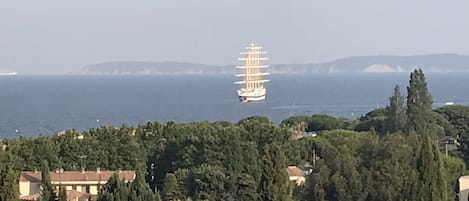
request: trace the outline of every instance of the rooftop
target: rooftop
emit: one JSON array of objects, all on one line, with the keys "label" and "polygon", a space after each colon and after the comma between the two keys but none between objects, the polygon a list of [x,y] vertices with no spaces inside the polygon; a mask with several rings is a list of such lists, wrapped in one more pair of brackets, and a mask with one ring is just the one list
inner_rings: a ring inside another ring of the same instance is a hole
[{"label": "rooftop", "polygon": [[[120,178],[126,181],[134,180],[135,176],[135,171],[125,170],[127,171],[51,171],[49,174],[52,182],[88,181],[107,181],[114,173],[118,173]],[[22,171],[20,177],[20,181],[41,182],[41,171]]]}]

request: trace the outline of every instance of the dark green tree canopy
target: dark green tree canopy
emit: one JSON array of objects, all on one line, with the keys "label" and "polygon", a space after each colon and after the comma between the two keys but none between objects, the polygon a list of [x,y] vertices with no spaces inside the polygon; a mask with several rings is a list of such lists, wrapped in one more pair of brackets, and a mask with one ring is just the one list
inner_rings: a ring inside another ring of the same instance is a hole
[{"label": "dark green tree canopy", "polygon": [[410,132],[422,133],[426,129],[433,129],[433,121],[431,116],[433,100],[428,90],[427,85],[424,74],[422,69],[416,69],[411,73],[410,78],[409,85],[407,88],[407,113],[408,123],[407,125]]}]

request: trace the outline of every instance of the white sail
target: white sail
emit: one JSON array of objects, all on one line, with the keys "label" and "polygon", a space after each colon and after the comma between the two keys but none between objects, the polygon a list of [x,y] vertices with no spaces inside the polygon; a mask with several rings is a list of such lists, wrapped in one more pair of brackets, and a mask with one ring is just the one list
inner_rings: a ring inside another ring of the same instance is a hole
[{"label": "white sail", "polygon": [[[245,55],[250,54],[250,52],[240,52],[240,54]],[[267,54],[267,52],[263,51],[265,52],[258,52],[258,54]]]},{"label": "white sail", "polygon": [[251,60],[252,61],[267,60],[269,59],[267,58],[238,58],[238,60],[243,61]]},{"label": "white sail", "polygon": [[243,77],[249,75],[253,76],[257,76],[270,75],[270,73],[264,72],[260,73],[256,73],[250,74],[237,74],[234,76],[239,77]]},{"label": "white sail", "polygon": [[240,84],[243,86],[237,91],[239,99],[244,102],[265,100],[266,91],[263,84],[264,83],[271,81],[262,77],[270,74],[262,70],[270,66],[260,63],[263,61],[268,60],[268,58],[260,56],[268,53],[264,51],[260,51],[261,47],[251,44],[251,46],[245,48],[248,51],[241,52],[242,57],[237,59],[244,62],[243,66],[236,66],[236,68],[241,69],[242,72],[234,75],[237,77],[242,77],[242,80],[235,82],[235,84]]},{"label": "white sail", "polygon": [[265,80],[248,80],[250,81],[246,80],[240,81],[235,82],[235,84],[240,84],[255,83],[265,83],[271,81],[267,79]]},{"label": "white sail", "polygon": [[[252,66],[250,67],[261,68],[267,68],[270,66],[268,65],[254,65],[256,66]],[[245,66],[236,66],[236,68],[244,69],[247,67]]]}]

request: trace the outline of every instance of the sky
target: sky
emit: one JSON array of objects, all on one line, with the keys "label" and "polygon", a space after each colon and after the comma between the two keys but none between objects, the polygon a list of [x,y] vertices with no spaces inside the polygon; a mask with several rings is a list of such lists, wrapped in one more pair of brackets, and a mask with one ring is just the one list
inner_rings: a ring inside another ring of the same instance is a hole
[{"label": "sky", "polygon": [[236,64],[239,52],[247,45],[253,42],[263,46],[269,54],[270,64],[322,62],[350,56],[379,55],[409,55],[439,53],[469,54],[469,0],[463,0],[315,0],[113,0],[45,0],[37,1],[15,0],[0,0],[0,69],[8,69],[27,74],[58,74],[78,72],[83,66],[102,62],[117,61],[175,61],[222,65]]}]

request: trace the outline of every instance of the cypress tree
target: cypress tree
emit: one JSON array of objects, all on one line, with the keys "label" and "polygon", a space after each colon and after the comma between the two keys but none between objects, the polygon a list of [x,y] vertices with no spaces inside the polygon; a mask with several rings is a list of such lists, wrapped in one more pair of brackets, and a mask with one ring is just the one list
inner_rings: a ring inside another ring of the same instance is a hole
[{"label": "cypress tree", "polygon": [[408,128],[408,132],[413,131],[419,134],[428,128],[432,128],[431,125],[432,119],[431,115],[432,111],[432,98],[427,88],[427,84],[422,69],[416,69],[411,73],[410,78],[409,85],[407,88],[408,93],[407,100],[407,106]]},{"label": "cypress tree", "polygon": [[439,151],[435,143],[430,141],[430,137],[425,136],[421,145],[420,154],[417,160],[418,181],[417,196],[414,196],[423,200],[441,201],[446,200],[447,186],[444,177],[444,171],[442,162]]},{"label": "cypress tree", "polygon": [[143,173],[140,169],[139,171],[138,169],[135,180],[130,184],[131,197],[128,201],[155,201],[155,195],[151,190],[148,184],[145,182]]},{"label": "cypress tree", "polygon": [[292,200],[288,178],[287,166],[286,162],[286,158],[284,154],[278,145],[273,144],[269,144],[264,147],[264,155],[262,159],[264,165],[262,174],[261,179],[260,187],[261,201],[290,201]]},{"label": "cypress tree", "polygon": [[98,201],[115,201],[130,200],[130,194],[128,186],[121,180],[120,180],[118,175],[117,174],[113,174],[113,175],[101,189],[98,195],[97,200]]},{"label": "cypress tree", "polygon": [[16,171],[15,164],[16,159],[13,154],[6,150],[2,150],[4,145],[0,144],[0,201],[18,200],[18,180],[19,176]]},{"label": "cypress tree", "polygon": [[391,133],[399,131],[404,129],[405,128],[407,119],[406,114],[405,102],[404,98],[401,94],[399,85],[396,85],[394,89],[393,95],[389,98],[390,104],[388,107],[387,112],[387,116],[386,125],[387,131],[391,132]]},{"label": "cypress tree", "polygon": [[57,197],[57,195],[51,183],[51,181],[49,173],[50,171],[48,162],[45,160],[43,161],[42,161],[41,180],[41,188],[42,186],[41,193],[41,201],[56,201]]},{"label": "cypress tree", "polygon": [[61,187],[59,188],[58,201],[67,201],[67,197],[65,188],[63,187]]}]

